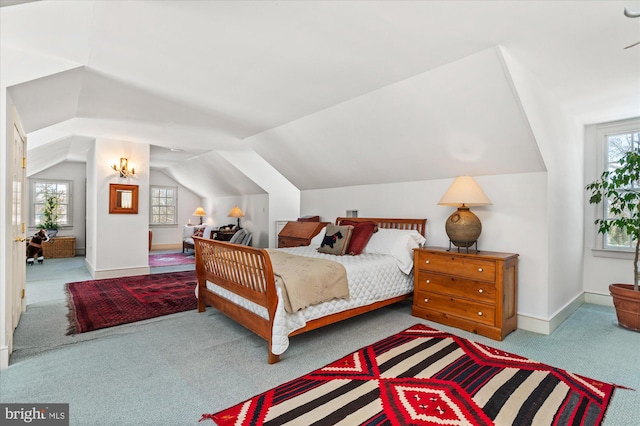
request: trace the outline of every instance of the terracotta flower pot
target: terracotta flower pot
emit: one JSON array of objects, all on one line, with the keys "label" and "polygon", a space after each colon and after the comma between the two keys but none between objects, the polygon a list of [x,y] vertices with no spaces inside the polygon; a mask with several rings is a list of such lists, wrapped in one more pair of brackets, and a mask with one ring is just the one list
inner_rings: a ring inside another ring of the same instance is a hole
[{"label": "terracotta flower pot", "polygon": [[616,310],[619,325],[625,328],[636,331],[640,331],[640,291],[633,291],[633,285],[625,284],[611,284],[609,288]]}]

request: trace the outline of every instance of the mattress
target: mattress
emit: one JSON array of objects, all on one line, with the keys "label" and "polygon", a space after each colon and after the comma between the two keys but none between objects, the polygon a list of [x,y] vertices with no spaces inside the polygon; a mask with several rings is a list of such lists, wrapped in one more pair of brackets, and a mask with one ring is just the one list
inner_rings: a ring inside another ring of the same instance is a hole
[{"label": "mattress", "polygon": [[[289,333],[304,327],[308,321],[354,308],[367,305],[384,300],[407,294],[413,292],[413,275],[402,272],[398,266],[397,261],[393,256],[382,254],[364,253],[357,256],[337,256],[328,254],[318,253],[315,245],[291,248],[284,248],[280,250],[296,255],[325,258],[339,262],[345,266],[347,273],[350,295],[349,299],[334,300],[311,306],[294,313],[287,313],[281,300],[281,288],[277,285],[278,301],[272,334],[272,351],[276,356],[285,352],[289,345]],[[252,302],[242,298],[218,286],[211,282],[207,281],[207,288],[213,292],[268,320],[268,314],[266,309]]]}]

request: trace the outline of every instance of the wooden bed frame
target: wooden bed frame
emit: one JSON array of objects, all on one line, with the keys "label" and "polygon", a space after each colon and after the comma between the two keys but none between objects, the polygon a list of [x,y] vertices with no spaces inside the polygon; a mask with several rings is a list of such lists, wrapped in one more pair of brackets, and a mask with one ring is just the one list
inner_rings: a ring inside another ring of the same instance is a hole
[{"label": "wooden bed frame", "polygon": [[[267,341],[269,353],[268,362],[272,364],[278,362],[279,356],[272,353],[272,329],[277,303],[277,299],[275,279],[270,258],[266,250],[224,242],[194,237],[196,258],[196,271],[198,282],[198,312],[204,312],[208,304],[252,331]],[[395,303],[412,296],[413,292],[404,295],[308,321],[305,327],[291,332],[290,337],[299,334]],[[375,221],[380,228],[415,230],[424,236],[427,219],[352,218],[336,218],[337,226],[344,220],[357,221]],[[231,292],[266,308],[269,318],[268,320],[210,291],[206,286],[208,280]]]}]

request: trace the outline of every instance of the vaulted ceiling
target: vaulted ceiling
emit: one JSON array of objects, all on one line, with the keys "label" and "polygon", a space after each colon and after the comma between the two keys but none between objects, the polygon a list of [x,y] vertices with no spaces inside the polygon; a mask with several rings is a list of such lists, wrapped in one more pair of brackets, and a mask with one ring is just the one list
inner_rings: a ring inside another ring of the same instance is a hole
[{"label": "vaulted ceiling", "polygon": [[506,51],[583,124],[640,116],[640,46],[623,49],[640,39],[640,20],[624,17],[624,8],[640,11],[640,1],[371,1],[126,1],[29,1],[1,1],[0,15],[1,71],[2,87],[7,87],[28,135],[28,171],[33,174],[61,161],[81,161],[95,137],[151,144],[151,167],[164,171],[204,197],[265,192],[258,178],[249,179],[229,161],[225,152],[252,149],[300,190],[352,185],[434,179],[464,174],[478,175],[540,171],[545,167],[502,55]]}]

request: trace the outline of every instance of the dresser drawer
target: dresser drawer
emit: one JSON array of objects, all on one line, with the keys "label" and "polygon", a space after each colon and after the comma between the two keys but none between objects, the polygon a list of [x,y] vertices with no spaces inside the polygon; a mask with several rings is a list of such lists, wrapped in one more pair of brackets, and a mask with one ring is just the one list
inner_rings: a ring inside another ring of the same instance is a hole
[{"label": "dresser drawer", "polygon": [[491,304],[495,304],[496,291],[495,284],[491,282],[477,281],[449,275],[443,275],[419,270],[415,283],[418,291],[425,291],[458,297],[461,297]]},{"label": "dresser drawer", "polygon": [[437,253],[426,251],[417,251],[417,258],[416,269],[455,275],[476,280],[495,282],[496,268],[494,261],[443,253]]},{"label": "dresser drawer", "polygon": [[417,295],[414,299],[414,303],[419,307],[458,317],[480,323],[486,324],[491,326],[495,325],[495,306],[488,305],[472,301],[428,292],[418,291]]}]

